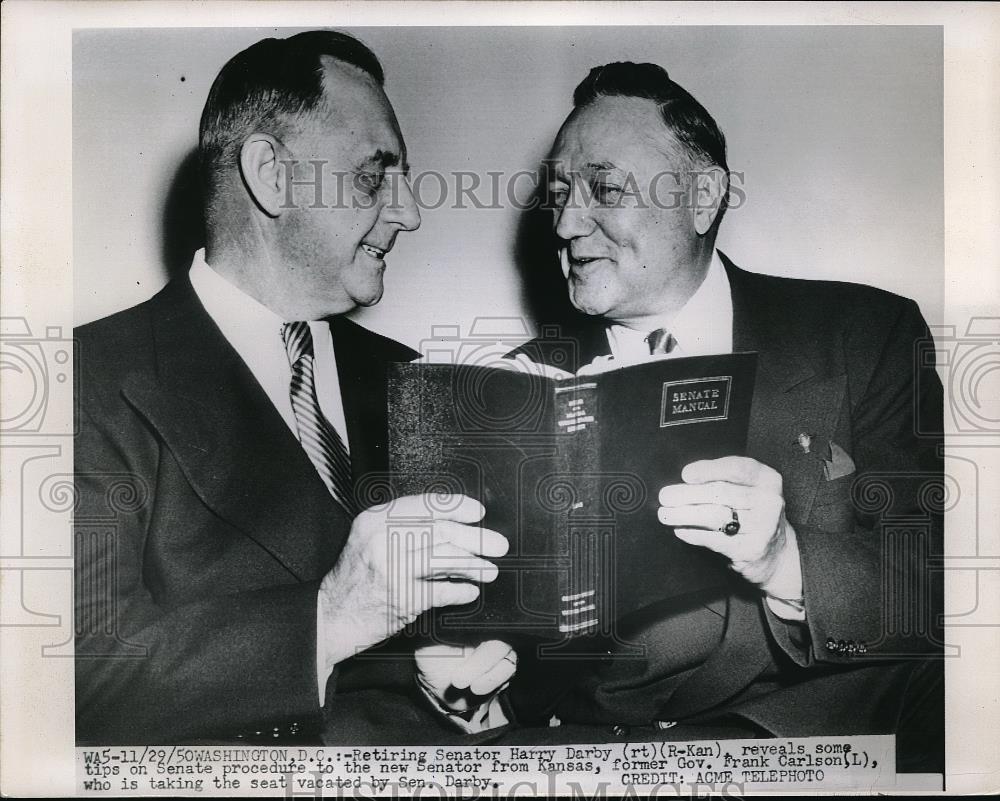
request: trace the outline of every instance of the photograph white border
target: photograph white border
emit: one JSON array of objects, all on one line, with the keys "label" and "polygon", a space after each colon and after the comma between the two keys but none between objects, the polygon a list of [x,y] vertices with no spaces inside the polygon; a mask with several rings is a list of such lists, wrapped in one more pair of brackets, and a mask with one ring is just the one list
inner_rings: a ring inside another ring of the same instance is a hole
[{"label": "photograph white border", "polygon": [[[1000,9],[989,4],[859,3],[757,4],[488,3],[234,2],[36,2],[13,0],[2,5],[2,72],[0,232],[0,300],[3,316],[27,319],[35,336],[52,326],[68,336],[73,323],[72,256],[72,148],[71,131],[72,29],[83,27],[315,26],[347,28],[366,25],[940,25],[944,27],[945,138],[945,320],[962,336],[970,319],[998,317],[1000,245],[996,229],[1000,205],[994,177],[1000,173]],[[997,792],[995,733],[1000,726],[997,686],[1000,660],[1000,608],[987,608],[997,593],[1000,559],[998,499],[995,493],[978,499],[979,520],[948,520],[947,526],[978,525],[982,557],[974,564],[956,559],[945,576],[949,609],[954,616],[968,605],[970,582],[977,582],[980,608],[970,620],[948,628],[948,643],[962,647],[962,658],[947,660],[947,783],[948,793]],[[43,645],[51,645],[51,629],[16,625],[12,618],[11,583],[5,569],[0,617],[0,780],[4,794],[68,796],[75,792],[72,643],[62,649],[63,658],[42,658]],[[22,532],[16,529],[31,510],[18,508],[17,489],[22,460],[10,438],[0,451],[1,560],[15,556]],[[1000,441],[995,433],[955,443],[977,464],[981,489],[998,486]],[[70,615],[72,587],[67,578],[73,552],[67,535],[65,547],[36,565],[52,574],[52,603]],[[44,443],[59,450],[58,463],[72,474],[72,439],[63,433]],[[71,408],[71,382],[53,386],[59,404]]]}]

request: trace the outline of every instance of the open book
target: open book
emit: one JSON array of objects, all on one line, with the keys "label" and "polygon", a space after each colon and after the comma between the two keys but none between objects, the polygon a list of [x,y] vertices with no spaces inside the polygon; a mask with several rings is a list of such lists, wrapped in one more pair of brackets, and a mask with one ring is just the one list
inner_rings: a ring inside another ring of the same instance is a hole
[{"label": "open book", "polygon": [[491,636],[525,635],[557,639],[610,631],[615,621],[652,603],[724,584],[727,572],[722,560],[710,551],[683,543],[656,519],[660,487],[679,482],[682,468],[694,460],[744,454],[756,369],[756,353],[656,360],[599,374],[554,378],[521,362],[516,369],[420,363],[392,365],[389,376],[390,471],[398,494],[429,492],[462,493],[482,501],[487,511],[482,525],[502,532],[510,541],[510,552],[498,561],[500,574],[474,604],[435,612],[435,634],[445,639],[468,631]]}]

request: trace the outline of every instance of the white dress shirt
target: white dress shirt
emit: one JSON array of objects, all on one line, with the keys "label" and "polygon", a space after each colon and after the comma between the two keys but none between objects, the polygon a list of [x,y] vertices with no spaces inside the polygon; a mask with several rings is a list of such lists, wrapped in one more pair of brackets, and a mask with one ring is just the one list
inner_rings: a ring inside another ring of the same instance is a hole
[{"label": "white dress shirt", "polygon": [[[206,311],[248,367],[292,432],[298,437],[297,426],[290,398],[291,370],[281,332],[285,321],[210,267],[205,260],[205,252],[202,248],[195,254],[189,276],[194,290]],[[350,448],[329,324],[324,321],[309,321],[314,351],[314,373],[319,404],[324,415],[346,444]]]},{"label": "white dress shirt", "polygon": [[[285,321],[218,273],[206,263],[204,248],[195,254],[189,276],[195,292],[206,311],[248,367],[297,439],[298,431],[290,396],[291,369],[281,332]],[[329,325],[323,321],[309,321],[314,351],[314,373],[319,404],[324,415],[349,448],[349,438],[345,420],[335,357]],[[476,732],[508,723],[496,695],[483,703],[468,721],[452,713],[422,685],[421,690],[457,727],[469,732]],[[317,675],[319,706],[325,703],[325,687],[333,670],[327,669],[325,630],[321,603],[317,597]]]},{"label": "white dress shirt", "polygon": [[[189,276],[196,295],[223,335],[240,356],[297,439],[298,431],[290,396],[291,368],[282,336],[282,327],[285,321],[210,267],[205,260],[205,252],[202,248],[195,253]],[[318,401],[323,414],[340,435],[346,446],[350,447],[330,329],[326,321],[309,321],[314,351],[314,373]],[[322,608],[317,597],[317,678],[320,707],[324,704],[326,684],[332,671],[327,670],[325,628],[322,624]]]},{"label": "white dress shirt", "polygon": [[[673,317],[654,321],[650,331],[640,331],[617,324],[608,327],[607,332],[612,356],[618,367],[657,359],[687,357],[731,353],[733,348],[733,309],[729,280],[718,253],[714,252],[703,282],[688,301]],[[646,338],[651,331],[662,327],[672,334],[677,343],[670,354],[650,355]]]},{"label": "white dress shirt", "polygon": [[[731,289],[727,274],[716,250],[702,283],[688,301],[673,317],[653,321],[649,331],[640,331],[614,323],[605,329],[612,355],[598,357],[580,372],[593,373],[654,360],[733,353],[733,309]],[[676,344],[669,354],[650,355],[646,338],[652,331],[663,327],[673,335]],[[766,602],[773,613],[784,620],[804,621],[806,612],[796,604],[790,604],[766,595]]]}]

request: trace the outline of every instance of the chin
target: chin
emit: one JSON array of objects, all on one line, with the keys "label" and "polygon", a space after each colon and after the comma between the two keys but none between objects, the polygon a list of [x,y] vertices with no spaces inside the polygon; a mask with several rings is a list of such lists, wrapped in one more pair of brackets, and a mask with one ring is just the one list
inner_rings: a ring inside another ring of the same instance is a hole
[{"label": "chin", "polygon": [[377,288],[372,288],[368,291],[356,294],[353,299],[357,306],[366,307],[370,307],[379,303],[384,294],[384,289],[380,286]]},{"label": "chin", "polygon": [[610,302],[606,299],[592,293],[587,292],[586,289],[571,286],[569,296],[570,301],[574,308],[584,314],[591,316],[601,316],[605,314],[610,310],[611,306]]},{"label": "chin", "polygon": [[571,274],[568,283],[569,299],[573,306],[582,313],[593,316],[600,316],[605,315],[613,309],[619,299],[620,286],[616,276],[612,271],[601,269],[578,275]]},{"label": "chin", "polygon": [[384,282],[380,270],[372,270],[368,269],[361,273],[356,272],[343,283],[343,289],[355,306],[366,307],[374,306],[382,299],[384,292]]}]

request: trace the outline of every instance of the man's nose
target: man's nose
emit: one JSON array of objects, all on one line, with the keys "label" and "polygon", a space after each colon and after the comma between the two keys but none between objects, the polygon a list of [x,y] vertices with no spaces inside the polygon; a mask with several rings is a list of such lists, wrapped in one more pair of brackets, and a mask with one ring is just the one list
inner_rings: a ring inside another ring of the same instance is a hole
[{"label": "man's nose", "polygon": [[400,176],[391,203],[386,205],[383,210],[383,215],[387,221],[396,224],[401,230],[410,231],[416,230],[421,225],[421,216],[408,179],[404,176]]},{"label": "man's nose", "polygon": [[594,227],[594,222],[586,203],[580,192],[575,192],[567,198],[565,205],[556,211],[555,224],[555,235],[564,240],[569,240],[590,234]]}]

